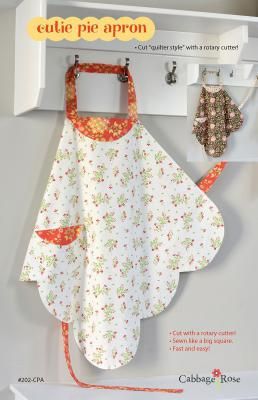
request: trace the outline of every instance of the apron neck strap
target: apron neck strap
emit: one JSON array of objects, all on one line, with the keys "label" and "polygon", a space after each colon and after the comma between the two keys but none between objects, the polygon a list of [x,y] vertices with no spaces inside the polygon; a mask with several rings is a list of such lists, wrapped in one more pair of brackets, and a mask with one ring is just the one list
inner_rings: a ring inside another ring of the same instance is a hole
[{"label": "apron neck strap", "polygon": [[[83,63],[75,65],[69,68],[66,74],[66,113],[68,118],[71,119],[78,115],[77,104],[76,81],[76,73],[84,72],[91,73],[114,74],[124,74],[125,70],[125,66],[116,65],[93,63]],[[137,112],[136,95],[133,80],[128,68],[126,72],[128,77],[128,119],[133,122],[137,121],[138,117]]]}]

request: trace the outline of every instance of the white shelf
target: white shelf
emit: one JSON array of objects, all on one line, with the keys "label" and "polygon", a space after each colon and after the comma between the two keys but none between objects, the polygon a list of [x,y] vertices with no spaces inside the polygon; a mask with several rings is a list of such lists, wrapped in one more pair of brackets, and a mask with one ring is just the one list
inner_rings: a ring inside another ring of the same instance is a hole
[{"label": "white shelf", "polygon": [[[59,399],[66,400],[94,400],[98,399],[105,400],[134,400],[167,400],[165,399],[185,400],[258,400],[258,370],[251,372],[246,372],[230,374],[236,377],[240,377],[240,383],[224,383],[219,386],[215,384],[208,385],[197,383],[180,384],[177,376],[157,377],[137,379],[111,381],[101,382],[107,384],[113,384],[137,386],[168,387],[182,387],[185,391],[181,394],[165,394],[137,392],[85,389],[70,385],[26,384],[11,385],[10,389],[15,395],[15,400],[55,400]],[[209,372],[203,376],[211,376]]]},{"label": "white shelf", "polygon": [[[15,115],[19,115],[34,109],[62,110],[64,104],[63,93],[64,73],[69,64],[73,62],[73,54],[78,53],[82,62],[124,63],[124,57],[130,57],[132,71],[136,84],[136,91],[138,95],[138,107],[141,114],[168,115],[178,115],[185,116],[187,112],[186,107],[187,83],[185,70],[188,63],[215,63],[234,64],[240,62],[258,62],[258,18],[254,17],[154,8],[94,3],[66,0],[24,0],[17,8],[16,19],[15,101],[14,110]],[[72,15],[80,17],[93,16],[99,17],[109,15],[115,18],[126,15],[133,18],[143,15],[148,16],[154,20],[157,30],[155,36],[149,42],[143,42],[140,49],[135,41],[123,42],[116,41],[108,42],[97,41],[93,42],[80,41],[76,42],[35,42],[30,39],[26,31],[28,21],[35,16],[49,17],[56,16],[68,17]],[[92,82],[97,80],[89,79],[87,83],[87,90],[80,97],[80,109],[84,111],[117,113],[125,111],[124,105],[120,103],[118,97],[120,88],[116,89],[113,81],[103,87],[103,94],[94,100],[87,97],[94,89]],[[177,61],[178,84],[170,86],[164,83],[168,62]],[[212,50],[190,50],[185,47],[197,44],[201,45],[208,44],[212,46],[227,45],[237,45],[238,49],[227,52]],[[169,45],[185,44],[182,50],[169,49]],[[166,50],[158,48],[159,44],[168,46]],[[111,92],[111,98],[105,94]]]},{"label": "white shelf", "polygon": [[176,31],[215,34],[220,34],[244,24],[249,26],[250,36],[258,37],[258,17],[253,17],[225,14],[203,12],[179,10],[159,8],[119,5],[85,2],[81,1],[61,0],[48,0],[48,17],[58,15],[64,18],[73,15],[79,17],[90,15],[100,17],[112,14],[116,18],[126,14],[134,19],[140,15],[149,16],[155,22],[157,30],[171,30]]}]

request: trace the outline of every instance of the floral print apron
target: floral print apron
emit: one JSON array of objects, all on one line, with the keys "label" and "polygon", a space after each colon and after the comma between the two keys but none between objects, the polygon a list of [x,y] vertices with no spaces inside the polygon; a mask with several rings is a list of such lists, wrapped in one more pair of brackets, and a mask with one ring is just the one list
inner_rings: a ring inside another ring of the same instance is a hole
[{"label": "floral print apron", "polygon": [[[213,259],[222,244],[224,229],[223,219],[217,207],[204,193],[208,189],[224,167],[223,163],[219,164],[198,187],[155,140],[137,118],[135,90],[132,77],[128,71],[128,118],[84,117],[78,115],[74,66],[66,72],[66,117],[62,134],[47,186],[27,252],[20,279],[24,281],[36,281],[41,299],[48,311],[63,323],[63,332],[66,337],[68,323],[72,323],[75,340],[83,354],[94,366],[104,369],[113,369],[126,365],[136,354],[140,336],[140,320],[160,314],[169,305],[177,289],[181,272],[196,271],[206,267]],[[115,65],[95,64],[78,64],[77,68],[80,72],[120,74],[124,68]]]},{"label": "floral print apron", "polygon": [[212,157],[219,157],[223,155],[227,146],[227,140],[231,133],[241,128],[244,119],[243,115],[232,99],[223,87],[224,86],[208,86],[204,84],[202,87],[199,103],[193,126],[193,132],[200,144],[204,146],[205,152]]}]

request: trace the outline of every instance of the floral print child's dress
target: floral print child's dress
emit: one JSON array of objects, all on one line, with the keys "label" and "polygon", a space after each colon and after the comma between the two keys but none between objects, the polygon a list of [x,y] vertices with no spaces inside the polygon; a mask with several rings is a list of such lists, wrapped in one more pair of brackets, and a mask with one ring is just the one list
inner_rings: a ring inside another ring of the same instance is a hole
[{"label": "floral print child's dress", "polygon": [[199,103],[193,126],[193,132],[200,144],[204,146],[205,152],[212,157],[219,157],[223,155],[227,146],[227,140],[231,133],[240,129],[244,119],[242,113],[224,88],[223,86],[208,86],[204,84],[202,87]]},{"label": "floral print child's dress", "polygon": [[[136,108],[136,98],[132,77],[128,72],[128,118],[82,117],[78,115],[74,70],[71,66],[66,75],[66,117],[63,131],[47,186],[27,252],[21,276],[21,281],[36,281],[42,302],[50,313],[62,322],[72,323],[75,340],[86,358],[95,366],[104,369],[114,369],[127,364],[135,355],[139,341],[141,319],[158,315],[170,304],[178,286],[180,272],[194,271],[207,267],[218,251],[222,242],[224,231],[223,219],[215,204],[207,197],[162,148],[138,120]],[[123,68],[115,65],[95,64],[79,64],[78,69],[82,72],[119,74],[123,72]]]}]

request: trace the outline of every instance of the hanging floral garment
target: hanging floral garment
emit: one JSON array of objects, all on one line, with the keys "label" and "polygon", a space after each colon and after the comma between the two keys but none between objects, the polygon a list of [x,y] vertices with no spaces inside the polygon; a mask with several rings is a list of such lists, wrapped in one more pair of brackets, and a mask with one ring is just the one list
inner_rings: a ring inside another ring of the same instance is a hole
[{"label": "hanging floral garment", "polygon": [[203,145],[207,154],[212,157],[219,157],[223,155],[227,146],[227,140],[231,133],[240,129],[243,123],[243,116],[240,110],[226,91],[222,86],[207,86],[204,84],[202,88],[198,107],[193,126],[193,132],[201,145]]},{"label": "hanging floral garment", "polygon": [[[211,185],[224,167],[220,163],[198,187],[156,141],[139,121],[137,116],[135,92],[132,77],[128,72],[128,118],[84,117],[78,116],[74,66],[66,73],[66,120],[48,183],[29,245],[21,276],[21,281],[36,281],[41,299],[48,311],[63,323],[63,334],[67,335],[67,324],[72,323],[75,339],[81,351],[92,364],[103,369],[114,369],[125,365],[134,357],[139,343],[141,319],[158,315],[170,304],[178,286],[180,272],[201,270],[210,263],[220,248],[223,239],[224,229],[223,219],[217,207],[204,193]],[[123,67],[103,64],[79,64],[78,69],[82,72],[119,74],[123,72]]]}]

